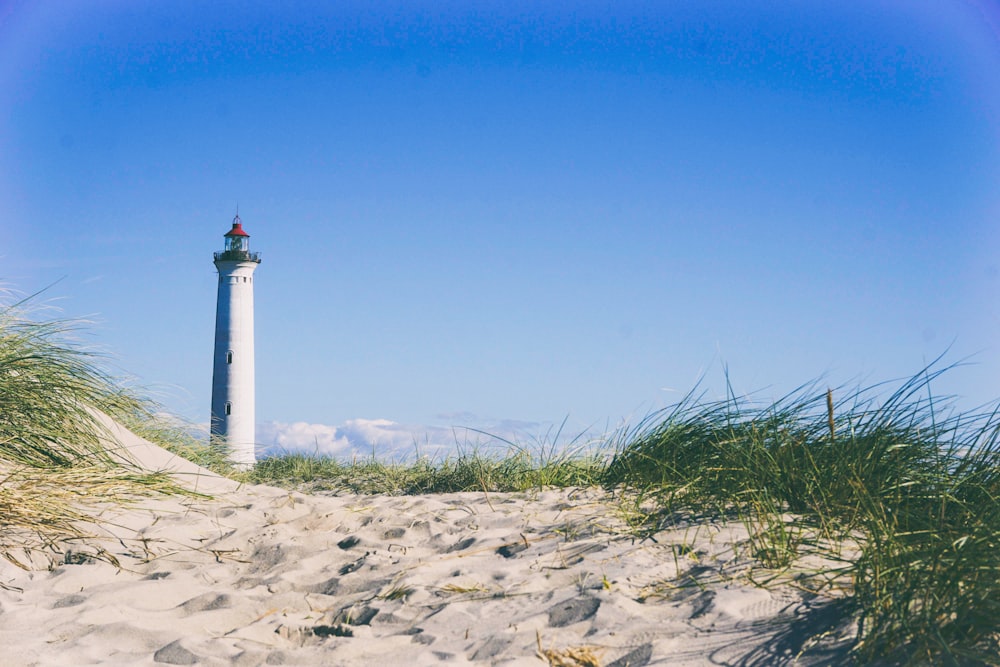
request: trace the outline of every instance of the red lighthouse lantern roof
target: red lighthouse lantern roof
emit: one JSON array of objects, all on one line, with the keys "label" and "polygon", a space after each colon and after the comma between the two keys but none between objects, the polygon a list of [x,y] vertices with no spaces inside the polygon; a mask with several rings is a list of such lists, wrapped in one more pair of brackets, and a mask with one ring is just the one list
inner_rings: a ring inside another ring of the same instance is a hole
[{"label": "red lighthouse lantern roof", "polygon": [[243,230],[241,220],[238,215],[234,219],[232,229],[223,236],[228,237],[233,237],[237,236],[244,237],[249,237],[250,235]]}]

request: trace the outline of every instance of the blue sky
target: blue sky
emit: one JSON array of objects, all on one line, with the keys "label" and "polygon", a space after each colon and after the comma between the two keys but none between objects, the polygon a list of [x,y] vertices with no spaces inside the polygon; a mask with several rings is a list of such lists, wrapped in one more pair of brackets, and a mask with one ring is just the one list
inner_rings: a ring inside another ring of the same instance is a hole
[{"label": "blue sky", "polygon": [[257,408],[261,439],[340,453],[368,444],[454,441],[453,426],[538,434],[566,418],[568,433],[633,423],[700,384],[710,399],[724,392],[724,364],[736,390],[767,400],[821,377],[823,385],[864,384],[908,376],[939,355],[973,362],[942,377],[936,388],[967,408],[1000,398],[1000,76],[1000,10],[977,1],[699,2],[468,3],[315,3],[0,2],[0,280],[24,293],[41,289],[68,316],[93,319],[85,337],[175,413],[200,423],[208,419],[215,287],[211,252],[219,250],[236,208],[264,260],[256,276]]}]

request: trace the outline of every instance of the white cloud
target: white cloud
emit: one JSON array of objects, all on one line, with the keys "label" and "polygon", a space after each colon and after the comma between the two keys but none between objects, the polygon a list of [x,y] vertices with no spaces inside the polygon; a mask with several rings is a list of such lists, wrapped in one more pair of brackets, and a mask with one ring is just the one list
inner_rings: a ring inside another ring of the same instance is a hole
[{"label": "white cloud", "polygon": [[303,452],[326,456],[339,456],[350,452],[351,444],[347,437],[338,433],[338,427],[322,424],[312,424],[305,422],[284,423],[280,422],[270,422],[258,425],[257,430],[258,450],[262,444],[266,454],[285,452]]},{"label": "white cloud", "polygon": [[[441,458],[461,452],[498,450],[506,453],[511,443],[523,444],[529,449],[540,443],[550,444],[557,431],[551,425],[513,420],[479,420],[464,413],[466,424],[450,426],[432,425],[408,425],[385,419],[351,419],[339,425],[334,425],[300,422],[265,422],[257,425],[258,457],[288,453],[302,453],[346,459],[374,456],[381,460],[411,460],[419,456]],[[571,440],[566,433],[561,433],[558,444],[565,444]]]},{"label": "white cloud", "polygon": [[410,426],[384,419],[352,419],[338,426],[300,422],[289,423],[271,422],[257,424],[258,455],[263,456],[293,452],[345,458],[374,456],[384,460],[410,459],[416,456],[430,456],[445,455],[455,447],[456,439],[451,429],[431,426]]}]

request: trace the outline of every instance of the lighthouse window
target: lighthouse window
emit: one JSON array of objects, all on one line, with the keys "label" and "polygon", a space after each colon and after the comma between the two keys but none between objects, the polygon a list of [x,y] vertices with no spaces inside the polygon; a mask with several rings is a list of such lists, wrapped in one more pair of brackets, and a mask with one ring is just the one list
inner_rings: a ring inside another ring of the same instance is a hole
[{"label": "lighthouse window", "polygon": [[231,415],[232,409],[232,403],[230,402],[226,402],[225,407],[225,412],[226,416]]},{"label": "lighthouse window", "polygon": [[233,353],[232,351],[228,351],[226,355],[226,363],[228,364],[232,364],[233,362]]}]

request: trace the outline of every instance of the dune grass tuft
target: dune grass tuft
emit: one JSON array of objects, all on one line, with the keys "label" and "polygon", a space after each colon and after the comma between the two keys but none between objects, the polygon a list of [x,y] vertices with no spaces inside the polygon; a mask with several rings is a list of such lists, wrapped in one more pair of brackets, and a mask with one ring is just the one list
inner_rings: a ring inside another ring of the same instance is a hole
[{"label": "dune grass tuft", "polygon": [[89,411],[95,409],[117,417],[138,410],[140,403],[122,390],[95,365],[95,356],[67,342],[67,337],[79,328],[77,323],[58,320],[39,322],[29,319],[22,303],[0,308],[0,461],[36,467],[62,467],[75,465],[85,461],[93,465],[109,464],[110,460],[100,443],[100,428]]},{"label": "dune grass tuft", "polygon": [[107,451],[104,430],[95,412],[102,412],[121,421],[141,421],[150,414],[148,404],[132,395],[99,367],[97,356],[81,349],[71,338],[81,324],[63,320],[33,320],[29,302],[21,300],[0,306],[0,555],[18,565],[27,566],[38,553],[58,553],[60,544],[84,538],[96,520],[84,508],[89,504],[126,502],[140,494],[182,492],[168,477],[131,468]]},{"label": "dune grass tuft", "polygon": [[599,457],[564,455],[545,457],[522,447],[514,447],[501,457],[474,451],[436,460],[420,459],[414,462],[388,462],[373,458],[357,459],[345,462],[327,457],[297,453],[267,458],[259,461],[249,474],[249,481],[338,494],[379,494],[404,495],[468,491],[515,492],[548,487],[593,486],[600,483],[604,463]]},{"label": "dune grass tuft", "polygon": [[876,401],[876,389],[852,391],[835,404],[830,393],[809,386],[771,405],[757,406],[734,398],[704,405],[690,399],[649,421],[620,446],[605,473],[605,484],[655,491],[669,509],[694,508],[737,516],[747,524],[755,554],[768,568],[788,567],[801,548],[819,553],[846,539],[859,545],[859,555],[848,562],[845,572],[854,585],[848,590],[858,622],[856,654],[864,663],[887,659],[910,664],[1000,664],[1000,420],[996,411],[973,414],[950,413],[929,390],[930,382],[947,369],[927,370],[898,387],[885,401]]}]

